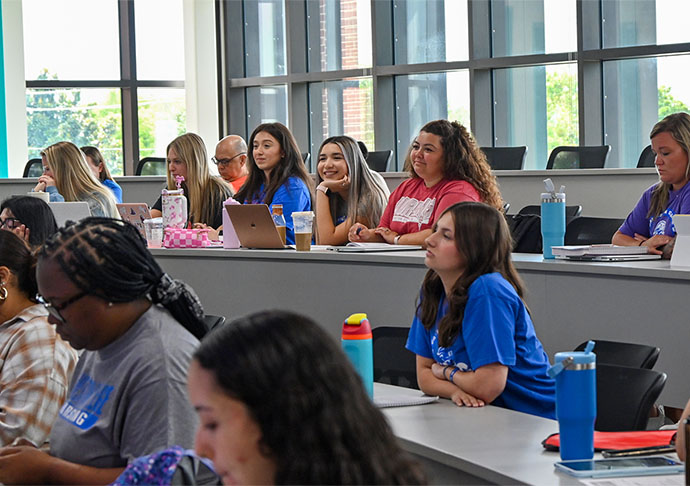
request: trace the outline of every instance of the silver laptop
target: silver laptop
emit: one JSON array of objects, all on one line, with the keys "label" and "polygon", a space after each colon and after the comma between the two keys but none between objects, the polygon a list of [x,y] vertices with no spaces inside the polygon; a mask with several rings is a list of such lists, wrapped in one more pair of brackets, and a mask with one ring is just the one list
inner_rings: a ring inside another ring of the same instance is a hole
[{"label": "silver laptop", "polygon": [[92,216],[87,202],[80,201],[78,202],[49,202],[48,204],[53,212],[58,227],[64,226],[67,221],[72,221],[77,222],[87,217]]}]

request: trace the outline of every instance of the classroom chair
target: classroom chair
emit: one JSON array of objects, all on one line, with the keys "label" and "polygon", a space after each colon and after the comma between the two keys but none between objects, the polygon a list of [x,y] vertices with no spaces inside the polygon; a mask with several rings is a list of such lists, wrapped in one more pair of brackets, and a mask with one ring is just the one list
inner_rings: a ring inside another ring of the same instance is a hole
[{"label": "classroom chair", "polygon": [[[570,206],[566,206],[565,209],[566,222],[566,226],[574,219],[580,217],[582,210],[582,206],[578,205],[574,205]],[[521,209],[518,213],[520,215],[536,215],[541,216],[541,205],[527,205]]]},{"label": "classroom chair", "polygon": [[667,377],[665,373],[653,370],[607,364],[596,363],[597,416],[595,424],[595,431],[622,431],[645,430],[649,417],[650,410],[663,390]]},{"label": "classroom chair", "polygon": [[[652,369],[657,361],[660,353],[660,348],[653,346],[642,344],[603,340],[595,340],[594,352],[596,356],[597,365],[602,364],[607,364],[621,366],[626,366],[635,368]],[[584,351],[587,341],[577,346],[574,351]]]},{"label": "classroom chair", "polygon": [[561,146],[554,148],[550,154],[547,164],[546,170],[557,169],[603,168],[608,157],[611,148],[610,144],[601,146]]},{"label": "classroom chair", "polygon": [[613,236],[623,223],[625,219],[613,218],[585,217],[577,217],[567,222],[565,237],[565,245],[581,245],[604,244],[610,244]]},{"label": "classroom chair", "polygon": [[383,151],[370,151],[367,156],[366,161],[369,168],[375,171],[380,172],[387,172],[390,168],[390,164],[392,160],[393,150],[385,150]]},{"label": "classroom chair", "polygon": [[144,157],[139,161],[135,170],[135,175],[142,175],[146,176],[157,175],[167,175],[167,165],[165,157]]},{"label": "classroom chair", "polygon": [[647,145],[641,153],[636,168],[650,167],[655,167],[655,162],[656,156],[651,147],[651,145]]},{"label": "classroom chair", "polygon": [[518,146],[516,147],[481,147],[482,152],[485,154],[487,161],[493,170],[521,170],[523,167],[526,154],[528,148],[525,146]]},{"label": "classroom chair", "polygon": [[310,167],[311,154],[308,152],[304,152],[306,153],[301,153],[302,159],[306,167],[309,169]]},{"label": "classroom chair", "polygon": [[380,326],[372,329],[373,341],[374,367],[374,381],[414,389],[418,389],[416,373],[416,355],[405,348],[409,331],[409,327],[394,327]]},{"label": "classroom chair", "polygon": [[226,319],[224,316],[220,316],[207,314],[204,317],[204,322],[207,329],[207,333],[212,331],[214,329],[221,326],[225,323]]},{"label": "classroom chair", "polygon": [[43,166],[41,158],[32,158],[25,165],[23,173],[23,177],[40,177],[43,173]]}]

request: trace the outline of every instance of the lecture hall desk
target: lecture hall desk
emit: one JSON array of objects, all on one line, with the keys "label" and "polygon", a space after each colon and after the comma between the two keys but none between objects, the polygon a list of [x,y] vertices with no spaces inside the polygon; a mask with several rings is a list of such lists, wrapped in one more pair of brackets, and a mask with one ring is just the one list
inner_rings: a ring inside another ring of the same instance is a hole
[{"label": "lecture hall desk", "polygon": [[[346,254],[322,250],[299,253],[292,250],[230,250],[210,249],[155,249],[151,251],[166,272],[189,283],[198,292],[207,313],[224,315],[230,319],[251,312],[271,308],[279,308],[302,312],[316,320],[335,338],[339,339],[342,322],[350,313],[367,312],[373,326],[410,326],[420,285],[425,273],[423,251]],[[551,359],[556,352],[574,349],[578,344],[591,338],[654,344],[662,349],[655,369],[668,373],[668,380],[660,402],[666,405],[683,408],[690,395],[687,373],[690,351],[690,317],[686,311],[690,297],[690,269],[672,269],[668,261],[605,263],[543,261],[540,255],[513,254],[514,262],[527,287],[526,301],[531,311],[537,333]]]}]

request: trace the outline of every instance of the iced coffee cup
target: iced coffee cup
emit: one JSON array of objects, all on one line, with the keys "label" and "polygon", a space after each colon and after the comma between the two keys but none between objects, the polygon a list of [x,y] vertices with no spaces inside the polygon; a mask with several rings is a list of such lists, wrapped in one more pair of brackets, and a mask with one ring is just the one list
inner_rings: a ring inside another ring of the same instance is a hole
[{"label": "iced coffee cup", "polygon": [[144,226],[147,243],[149,248],[159,248],[162,246],[163,234],[163,227],[162,216],[157,218],[145,219],[144,222]]},{"label": "iced coffee cup", "polygon": [[310,251],[312,235],[312,226],[314,215],[313,211],[307,211],[303,212],[293,212],[291,215],[293,220],[295,239],[295,247],[297,251]]},{"label": "iced coffee cup", "polygon": [[32,191],[27,193],[28,196],[35,197],[41,199],[46,203],[50,202],[50,194],[47,192],[42,192]]}]

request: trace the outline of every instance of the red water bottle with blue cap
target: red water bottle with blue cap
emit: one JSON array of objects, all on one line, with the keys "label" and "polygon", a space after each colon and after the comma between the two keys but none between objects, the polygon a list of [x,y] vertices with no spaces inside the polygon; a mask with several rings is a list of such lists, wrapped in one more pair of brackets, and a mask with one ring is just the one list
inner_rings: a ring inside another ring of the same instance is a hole
[{"label": "red water bottle with blue cap", "polygon": [[341,339],[343,349],[358,372],[369,395],[373,399],[373,353],[372,332],[366,313],[356,313],[348,317],[343,324]]}]

